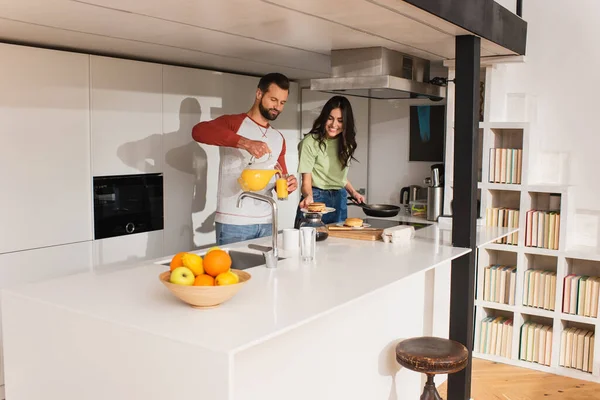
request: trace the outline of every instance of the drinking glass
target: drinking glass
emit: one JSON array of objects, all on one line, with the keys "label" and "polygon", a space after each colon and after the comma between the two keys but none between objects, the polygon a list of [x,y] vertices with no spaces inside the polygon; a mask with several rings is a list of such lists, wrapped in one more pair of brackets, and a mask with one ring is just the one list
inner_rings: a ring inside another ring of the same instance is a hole
[{"label": "drinking glass", "polygon": [[301,257],[302,261],[309,262],[313,261],[315,257],[316,245],[316,229],[313,227],[300,227],[300,243]]},{"label": "drinking glass", "polygon": [[276,188],[277,196],[278,200],[283,201],[289,200],[288,199],[288,188],[287,179],[289,175],[290,174],[281,174],[279,178],[276,181]]}]

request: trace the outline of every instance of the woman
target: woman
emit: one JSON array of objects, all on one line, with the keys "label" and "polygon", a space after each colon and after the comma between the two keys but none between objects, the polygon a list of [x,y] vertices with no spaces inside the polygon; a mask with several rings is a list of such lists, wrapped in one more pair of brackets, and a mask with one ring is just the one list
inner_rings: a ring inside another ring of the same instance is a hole
[{"label": "woman", "polygon": [[347,219],[347,198],[349,193],[358,203],[364,202],[364,197],[356,191],[347,179],[348,170],[357,146],[354,119],[351,105],[347,98],[340,96],[334,96],[325,104],[320,114],[314,122],[310,131],[299,144],[299,163],[298,172],[302,175],[301,198],[296,217],[296,228],[303,215],[300,210],[315,202],[325,203],[325,206],[335,208],[335,212],[324,214],[321,219],[326,224],[342,222]]}]

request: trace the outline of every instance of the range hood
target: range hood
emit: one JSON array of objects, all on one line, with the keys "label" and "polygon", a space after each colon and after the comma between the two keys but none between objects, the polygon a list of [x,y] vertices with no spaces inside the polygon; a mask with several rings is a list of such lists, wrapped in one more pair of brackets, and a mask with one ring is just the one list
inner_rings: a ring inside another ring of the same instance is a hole
[{"label": "range hood", "polygon": [[381,47],[370,47],[367,48],[332,50],[331,55],[331,78],[314,79],[310,80],[312,90],[351,96],[379,99],[404,99],[427,98],[438,101],[446,97],[446,87],[430,83],[429,71],[430,67],[430,61]]}]

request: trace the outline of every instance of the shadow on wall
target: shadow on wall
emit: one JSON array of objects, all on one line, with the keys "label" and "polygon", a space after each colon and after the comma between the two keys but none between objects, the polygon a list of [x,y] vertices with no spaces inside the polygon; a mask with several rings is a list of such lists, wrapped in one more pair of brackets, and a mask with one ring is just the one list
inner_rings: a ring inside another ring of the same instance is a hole
[{"label": "shadow on wall", "polygon": [[[190,203],[181,204],[184,210],[190,209],[189,216],[190,222],[189,227],[193,227],[192,215],[205,210],[207,199],[208,164],[206,151],[196,142],[192,139],[191,134],[193,128],[201,119],[201,108],[197,99],[188,97],[181,102],[180,106],[179,119],[180,123],[179,128],[174,134],[178,137],[187,137],[189,141],[187,144],[173,148],[165,154],[165,162],[174,169],[190,176],[193,181],[191,185],[185,185],[182,190],[190,190],[185,198],[190,200]],[[214,226],[215,212],[209,215],[195,231],[205,233],[209,233],[215,230]],[[189,249],[195,249],[194,239],[194,234],[191,229],[188,236],[190,237]],[[170,133],[165,133],[164,141],[168,141]]]},{"label": "shadow on wall", "polygon": [[389,392],[388,400],[400,400],[398,396],[398,389],[396,383],[396,376],[402,368],[396,359],[395,350],[398,343],[405,339],[398,339],[391,342],[383,348],[379,355],[378,362],[378,371],[381,376],[390,377],[391,379],[390,394]]},{"label": "shadow on wall", "polygon": [[[117,156],[127,165],[133,167],[139,167],[141,159],[155,166],[159,160],[151,160],[151,148],[171,149],[164,154],[165,165],[163,171],[165,175],[165,200],[170,196],[166,193],[167,179],[173,180],[177,182],[169,182],[170,187],[177,187],[178,192],[176,197],[170,197],[177,200],[179,212],[188,222],[181,225],[181,231],[177,233],[179,237],[184,239],[187,243],[180,243],[185,250],[195,249],[192,214],[205,210],[207,195],[207,179],[208,167],[206,151],[192,139],[191,132],[194,125],[200,122],[202,110],[197,99],[188,96],[180,103],[179,116],[179,127],[176,131],[159,134],[153,134],[141,140],[124,144],[117,149]],[[215,213],[213,211],[197,229],[198,232],[210,232],[214,230],[214,223]],[[168,174],[166,165],[184,174]],[[147,248],[147,256],[154,254],[153,249]],[[165,220],[165,229],[168,224]],[[178,146],[179,143],[186,143]]]}]

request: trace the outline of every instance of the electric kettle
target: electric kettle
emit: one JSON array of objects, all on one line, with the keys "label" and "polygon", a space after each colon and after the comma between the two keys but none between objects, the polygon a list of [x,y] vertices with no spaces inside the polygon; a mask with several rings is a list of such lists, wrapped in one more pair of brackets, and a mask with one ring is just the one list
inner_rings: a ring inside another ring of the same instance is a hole
[{"label": "electric kettle", "polygon": [[420,187],[422,186],[415,185],[411,185],[407,187],[403,187],[400,192],[400,203],[404,205],[409,205],[410,202],[413,202],[419,199],[419,191],[424,188]]}]

